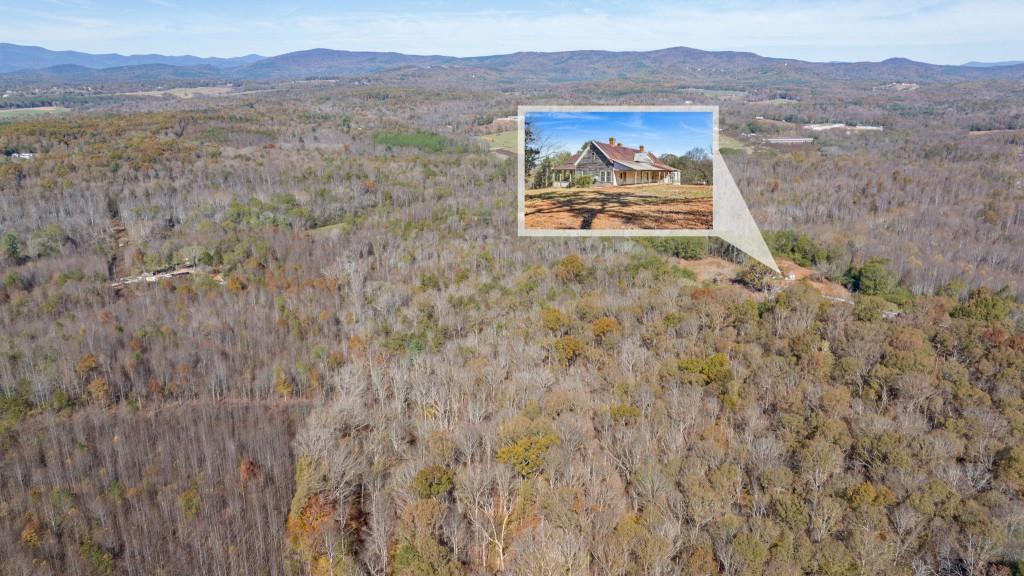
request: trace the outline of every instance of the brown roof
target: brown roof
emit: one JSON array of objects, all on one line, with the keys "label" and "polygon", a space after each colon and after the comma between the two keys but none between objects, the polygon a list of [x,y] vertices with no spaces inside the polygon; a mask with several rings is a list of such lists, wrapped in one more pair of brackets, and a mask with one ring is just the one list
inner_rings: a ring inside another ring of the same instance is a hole
[{"label": "brown roof", "polygon": [[[595,141],[590,142],[607,158],[612,161],[620,164],[631,170],[654,170],[675,171],[676,169],[659,161],[654,154],[648,151],[641,152],[638,148],[634,148]],[[554,167],[560,170],[570,170],[575,168],[575,164],[582,153],[578,152],[570,158],[568,162]],[[641,163],[635,159],[641,154],[647,157],[647,161]]]},{"label": "brown roof", "polygon": [[571,170],[575,168],[575,162],[580,158],[580,151],[571,156],[569,160],[565,163],[555,166],[554,169],[561,170]]}]

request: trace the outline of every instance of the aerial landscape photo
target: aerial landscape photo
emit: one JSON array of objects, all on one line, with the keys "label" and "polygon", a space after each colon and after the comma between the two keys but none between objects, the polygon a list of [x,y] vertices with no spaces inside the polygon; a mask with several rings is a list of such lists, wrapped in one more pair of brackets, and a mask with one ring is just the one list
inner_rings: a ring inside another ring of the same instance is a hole
[{"label": "aerial landscape photo", "polygon": [[[996,0],[804,2],[475,3],[392,0],[356,7],[335,3],[64,0],[0,6],[0,491],[0,575],[745,576],[1024,576],[1024,171],[1024,6]],[[745,236],[765,245],[768,258],[719,229],[717,186],[727,176],[748,219]],[[536,231],[610,236],[520,236],[522,223]]]}]

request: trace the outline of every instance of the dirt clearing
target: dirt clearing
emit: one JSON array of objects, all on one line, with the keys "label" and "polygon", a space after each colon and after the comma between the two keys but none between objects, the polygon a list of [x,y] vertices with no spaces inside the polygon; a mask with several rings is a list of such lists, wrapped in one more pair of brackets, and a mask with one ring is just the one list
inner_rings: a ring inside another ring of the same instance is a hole
[{"label": "dirt clearing", "polygon": [[680,229],[712,229],[712,186],[652,184],[624,187],[586,188],[547,188],[527,191],[525,199],[525,227],[533,229],[573,229],[590,230],[631,229],[635,230]]}]

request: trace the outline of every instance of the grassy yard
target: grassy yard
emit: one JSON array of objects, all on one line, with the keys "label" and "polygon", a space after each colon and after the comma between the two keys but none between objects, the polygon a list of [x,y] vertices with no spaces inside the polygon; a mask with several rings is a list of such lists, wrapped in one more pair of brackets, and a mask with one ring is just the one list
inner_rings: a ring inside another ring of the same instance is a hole
[{"label": "grassy yard", "polygon": [[751,153],[754,149],[745,142],[735,138],[723,134],[719,134],[719,146],[720,150],[730,150],[741,151],[747,153]]},{"label": "grassy yard", "polygon": [[488,143],[490,149],[501,149],[516,150],[517,144],[517,131],[505,131],[481,136],[480,138]]},{"label": "grassy yard", "polygon": [[526,191],[525,198],[526,227],[534,229],[615,229],[653,230],[672,229],[710,229],[712,225],[712,186],[694,185],[651,184],[634,186],[591,188],[546,188]]},{"label": "grassy yard", "polygon": [[46,107],[23,108],[5,109],[0,109],[0,120],[6,120],[31,117],[36,116],[42,116],[67,112],[71,109],[64,107],[48,106]]}]

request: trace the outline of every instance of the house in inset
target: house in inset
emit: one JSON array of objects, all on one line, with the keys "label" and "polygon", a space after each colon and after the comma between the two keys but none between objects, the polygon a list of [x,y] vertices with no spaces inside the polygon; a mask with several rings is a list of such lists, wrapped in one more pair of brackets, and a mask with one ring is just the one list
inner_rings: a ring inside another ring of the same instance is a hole
[{"label": "house in inset", "polygon": [[573,155],[569,161],[553,168],[556,186],[567,186],[581,177],[589,176],[594,186],[618,186],[642,184],[680,184],[680,170],[659,161],[656,156],[641,145],[637,148],[625,147],[614,138],[609,138],[608,143],[589,141],[584,144],[580,151]]}]

